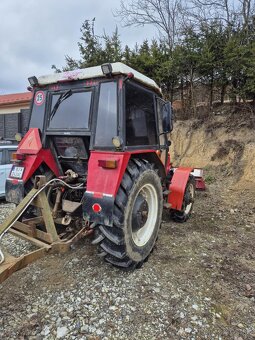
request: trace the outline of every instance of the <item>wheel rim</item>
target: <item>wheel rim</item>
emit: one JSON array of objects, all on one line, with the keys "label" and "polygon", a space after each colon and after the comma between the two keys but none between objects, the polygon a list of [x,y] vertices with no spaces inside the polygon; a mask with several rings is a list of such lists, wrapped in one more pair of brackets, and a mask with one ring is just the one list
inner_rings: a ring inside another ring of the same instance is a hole
[{"label": "wheel rim", "polygon": [[158,207],[159,205],[157,193],[153,185],[149,184],[145,184],[136,195],[132,211],[132,238],[135,244],[140,247],[144,246],[150,239],[154,231],[156,222],[157,221]]},{"label": "wheel rim", "polygon": [[185,203],[184,212],[185,214],[189,214],[191,210],[193,205],[195,192],[194,185],[191,183],[190,182],[186,190],[185,195]]}]

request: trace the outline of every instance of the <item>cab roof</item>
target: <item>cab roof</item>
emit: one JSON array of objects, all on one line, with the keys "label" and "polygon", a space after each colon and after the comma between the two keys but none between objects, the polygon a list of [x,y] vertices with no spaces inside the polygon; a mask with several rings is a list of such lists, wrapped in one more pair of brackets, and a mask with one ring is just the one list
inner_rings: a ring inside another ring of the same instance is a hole
[{"label": "cab roof", "polygon": [[[72,71],[57,73],[52,74],[38,77],[38,84],[42,86],[46,85],[53,84],[63,81],[70,81],[88,79],[105,77],[102,71],[101,66],[91,67],[87,68],[79,69]],[[127,75],[130,73],[134,73],[134,79],[148,87],[149,87],[160,93],[162,92],[160,88],[155,81],[146,76],[130,67],[120,62],[111,63],[112,69],[112,75],[116,75],[120,74]]]}]

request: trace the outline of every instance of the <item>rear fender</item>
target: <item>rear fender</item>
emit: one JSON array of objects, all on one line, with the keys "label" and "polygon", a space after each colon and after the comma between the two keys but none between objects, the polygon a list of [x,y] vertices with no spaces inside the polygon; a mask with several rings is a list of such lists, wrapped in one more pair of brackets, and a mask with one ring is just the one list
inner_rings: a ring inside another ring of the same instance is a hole
[{"label": "rear fender", "polygon": [[57,164],[53,155],[50,149],[43,149],[42,146],[39,129],[37,128],[31,128],[26,134],[18,146],[17,153],[25,155],[25,160],[19,165],[25,167],[25,169],[21,180],[25,183],[33,174],[39,167],[44,162],[48,167],[55,175],[55,176],[59,176],[60,174]]},{"label": "rear fender", "polygon": [[[112,225],[112,220],[114,200],[127,167],[130,157],[130,153],[118,152],[108,152],[92,151],[89,159],[88,166],[87,189],[84,195],[83,206],[84,217],[86,221],[94,222],[110,226]],[[113,160],[117,161],[117,167],[114,169],[109,169],[99,166],[99,160]],[[99,211],[95,212],[93,208],[96,204],[100,206]]]},{"label": "rear fender", "polygon": [[[113,222],[113,211],[115,198],[118,191],[129,161],[131,157],[143,158],[151,153],[155,153],[155,150],[138,150],[131,152],[114,152],[92,151],[90,157],[88,165],[87,189],[84,195],[83,206],[83,213],[85,220],[105,225],[112,226]],[[113,160],[117,161],[117,167],[114,169],[107,169],[99,166],[99,160]],[[95,206],[97,206],[97,211],[95,211]]]},{"label": "rear fender", "polygon": [[190,175],[193,170],[193,168],[177,168],[174,172],[171,182],[170,186],[169,187],[170,193],[168,196],[168,201],[171,205],[171,209],[179,210],[179,212],[182,208],[182,205],[186,186]]},{"label": "rear fender", "polygon": [[47,150],[41,149],[37,155],[26,155],[26,159],[20,164],[17,166],[24,166],[25,170],[21,179],[12,178],[9,174],[9,178],[6,181],[5,187],[6,197],[6,201],[12,203],[19,204],[24,197],[24,184],[32,177],[35,172],[40,166],[42,163],[47,165],[50,170],[54,173],[57,178],[60,174],[58,168],[51,152],[51,150],[45,149]]},{"label": "rear fender", "polygon": [[[99,196],[104,194],[109,195],[115,197],[118,190],[124,174],[126,170],[130,157],[130,153],[124,152],[110,152],[92,151],[89,159],[88,166],[87,188],[87,192],[89,192]],[[117,167],[114,169],[110,169],[99,166],[99,161],[102,160],[109,161],[113,160],[117,161]]]},{"label": "rear fender", "polygon": [[26,182],[43,163],[46,164],[49,169],[54,173],[56,177],[60,176],[60,173],[57,165],[51,150],[47,149],[42,149],[35,155],[26,155],[26,159],[22,162],[22,166],[26,167],[25,168],[24,173],[22,178],[23,182]]}]

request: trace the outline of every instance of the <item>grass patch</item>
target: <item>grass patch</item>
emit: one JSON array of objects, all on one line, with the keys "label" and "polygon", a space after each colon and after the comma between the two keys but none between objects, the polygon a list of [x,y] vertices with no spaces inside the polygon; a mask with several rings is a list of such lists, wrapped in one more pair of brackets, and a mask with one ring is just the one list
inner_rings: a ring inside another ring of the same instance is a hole
[{"label": "grass patch", "polygon": [[216,178],[214,176],[210,175],[206,175],[205,177],[205,181],[207,184],[211,184],[215,182],[216,180]]}]

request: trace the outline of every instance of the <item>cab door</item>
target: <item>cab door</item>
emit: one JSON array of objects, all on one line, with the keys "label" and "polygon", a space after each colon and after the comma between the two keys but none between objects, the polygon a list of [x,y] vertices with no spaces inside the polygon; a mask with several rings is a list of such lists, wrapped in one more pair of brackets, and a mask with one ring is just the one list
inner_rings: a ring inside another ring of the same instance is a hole
[{"label": "cab door", "polygon": [[160,154],[160,158],[163,164],[166,166],[167,162],[166,162],[168,155],[168,144],[169,134],[165,133],[164,132],[164,121],[163,123],[164,118],[163,115],[164,107],[166,104],[166,102],[162,99],[158,97],[156,98],[157,102],[157,107],[158,121],[158,125],[159,143],[161,152]]}]

